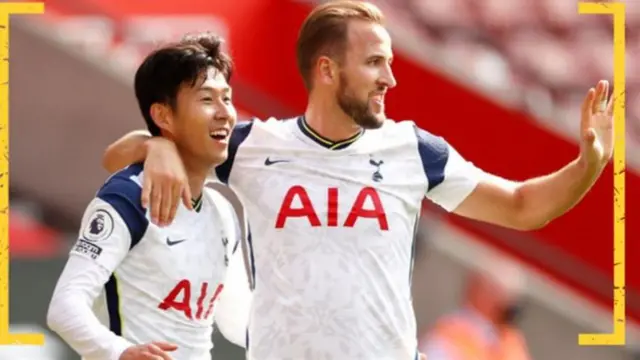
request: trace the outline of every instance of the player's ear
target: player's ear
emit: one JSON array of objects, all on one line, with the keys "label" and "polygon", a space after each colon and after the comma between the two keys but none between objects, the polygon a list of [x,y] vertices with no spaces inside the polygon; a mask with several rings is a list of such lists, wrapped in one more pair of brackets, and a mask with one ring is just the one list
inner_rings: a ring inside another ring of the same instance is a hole
[{"label": "player's ear", "polygon": [[173,121],[172,114],[171,110],[168,105],[159,103],[153,103],[150,109],[150,114],[155,124],[162,130],[167,133],[173,133]]},{"label": "player's ear", "polygon": [[334,84],[337,78],[337,69],[333,61],[329,57],[325,56],[320,56],[317,63],[318,67],[318,79],[321,83],[326,85],[330,85]]}]

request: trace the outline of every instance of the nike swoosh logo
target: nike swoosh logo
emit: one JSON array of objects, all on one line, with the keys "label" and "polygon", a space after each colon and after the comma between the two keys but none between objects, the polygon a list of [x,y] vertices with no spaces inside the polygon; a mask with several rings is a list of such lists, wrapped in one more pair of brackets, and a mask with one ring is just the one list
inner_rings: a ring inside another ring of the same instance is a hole
[{"label": "nike swoosh logo", "polygon": [[168,246],[173,246],[183,242],[187,240],[188,239],[184,239],[173,241],[171,241],[169,237],[167,237],[166,242]]},{"label": "nike swoosh logo", "polygon": [[268,166],[279,163],[286,163],[291,161],[289,160],[272,160],[268,157],[265,161],[264,165]]}]

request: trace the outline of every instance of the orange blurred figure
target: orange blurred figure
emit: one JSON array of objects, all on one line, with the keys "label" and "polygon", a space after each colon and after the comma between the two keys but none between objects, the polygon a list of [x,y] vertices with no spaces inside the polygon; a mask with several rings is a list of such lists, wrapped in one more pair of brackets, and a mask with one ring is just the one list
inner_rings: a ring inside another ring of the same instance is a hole
[{"label": "orange blurred figure", "polygon": [[480,270],[471,273],[466,285],[462,307],[455,312],[442,317],[420,342],[420,349],[428,360],[531,360],[523,335],[514,323],[520,309],[520,303],[524,282],[524,275],[516,265],[494,260]]}]

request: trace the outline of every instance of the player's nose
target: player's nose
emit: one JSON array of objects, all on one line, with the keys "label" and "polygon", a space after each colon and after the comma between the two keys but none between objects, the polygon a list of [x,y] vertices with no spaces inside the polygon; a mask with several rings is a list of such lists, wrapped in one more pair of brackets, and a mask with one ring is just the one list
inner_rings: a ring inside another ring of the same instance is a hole
[{"label": "player's nose", "polygon": [[379,79],[379,83],[389,89],[394,87],[398,84],[393,73],[391,66],[391,64],[387,63],[380,68]]},{"label": "player's nose", "polygon": [[397,82],[393,73],[390,67],[388,67],[384,73],[383,78],[383,83],[384,83],[386,87],[390,89],[395,87],[397,84]]},{"label": "player's nose", "polygon": [[231,121],[234,113],[233,108],[230,106],[219,106],[216,110],[214,114],[214,120],[217,122],[223,122],[221,121],[227,122]]}]

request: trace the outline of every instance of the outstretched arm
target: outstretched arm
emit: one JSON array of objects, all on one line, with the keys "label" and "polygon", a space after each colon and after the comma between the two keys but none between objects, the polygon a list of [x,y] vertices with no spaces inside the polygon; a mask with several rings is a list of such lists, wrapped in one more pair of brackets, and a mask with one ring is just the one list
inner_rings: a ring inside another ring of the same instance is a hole
[{"label": "outstretched arm", "polygon": [[564,214],[580,202],[599,176],[601,169],[592,168],[580,160],[575,160],[556,172],[545,176],[535,178],[519,183],[507,181],[496,176],[487,174],[480,180],[477,186],[472,192],[455,210],[456,214],[469,218],[519,230],[534,230],[542,227]]},{"label": "outstretched arm", "polygon": [[[476,171],[453,150],[449,147],[445,166],[442,171],[443,181],[428,192],[427,196],[454,213],[477,220],[520,230],[531,230],[539,228],[567,212],[582,200],[598,178],[611,157],[613,149],[613,100],[608,98],[608,83],[603,81],[598,84],[597,89],[590,89],[583,103],[581,119],[581,151],[576,159],[554,173],[520,182],[508,181],[497,176]],[[444,147],[431,146],[437,149]]]},{"label": "outstretched arm", "polygon": [[583,103],[581,118],[581,151],[578,158],[554,173],[544,176],[531,179],[513,186],[494,176],[488,176],[480,181],[479,185],[454,212],[461,215],[483,221],[498,222],[503,218],[507,218],[520,229],[533,229],[540,228],[568,211],[580,202],[596,181],[612,156],[613,148],[613,99],[608,99],[608,83],[602,80],[595,89],[590,89]]}]

